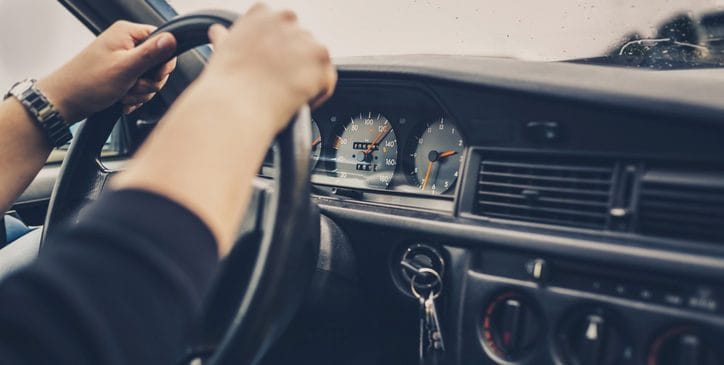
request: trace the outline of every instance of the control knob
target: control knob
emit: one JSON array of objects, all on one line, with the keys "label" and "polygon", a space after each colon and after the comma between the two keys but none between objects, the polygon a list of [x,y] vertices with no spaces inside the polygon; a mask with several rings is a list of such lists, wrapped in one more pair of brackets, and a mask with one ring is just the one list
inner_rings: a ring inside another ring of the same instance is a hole
[{"label": "control knob", "polygon": [[510,362],[519,360],[532,352],[535,346],[540,340],[539,335],[541,331],[540,318],[537,311],[529,300],[518,293],[509,290],[497,296],[486,306],[482,328],[483,340],[487,353],[496,359]]},{"label": "control knob", "polygon": [[633,355],[633,347],[626,339],[625,333],[620,327],[620,323],[614,314],[601,307],[594,307],[574,312],[564,320],[557,333],[557,339],[561,357],[563,362],[568,365],[615,365],[626,364],[632,361]]},{"label": "control knob", "polygon": [[722,358],[715,352],[718,351],[707,342],[701,332],[693,327],[685,326],[670,329],[653,341],[647,360],[647,365],[718,365],[722,364]]}]

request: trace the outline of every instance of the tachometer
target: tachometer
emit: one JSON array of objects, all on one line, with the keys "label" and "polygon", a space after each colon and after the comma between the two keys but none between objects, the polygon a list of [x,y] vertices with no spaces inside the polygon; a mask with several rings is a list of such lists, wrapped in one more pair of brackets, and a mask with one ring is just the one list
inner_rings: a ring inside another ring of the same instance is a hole
[{"label": "tachometer", "polygon": [[358,180],[362,187],[387,188],[395,172],[397,163],[398,153],[397,139],[395,131],[387,118],[381,114],[367,112],[353,118],[333,143],[333,147],[336,151],[336,177],[352,180]]},{"label": "tachometer", "polygon": [[465,143],[456,125],[448,119],[441,118],[428,124],[416,135],[409,145],[412,152],[408,155],[410,160],[408,173],[412,182],[422,192],[436,195],[445,193],[455,186],[458,175]]}]

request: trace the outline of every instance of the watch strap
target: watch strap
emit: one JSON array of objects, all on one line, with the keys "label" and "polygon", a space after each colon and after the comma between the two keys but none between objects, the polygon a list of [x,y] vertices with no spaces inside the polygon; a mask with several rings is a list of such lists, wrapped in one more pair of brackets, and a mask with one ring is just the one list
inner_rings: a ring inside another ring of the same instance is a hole
[{"label": "watch strap", "polygon": [[26,109],[34,118],[37,125],[43,130],[46,137],[54,147],[62,147],[73,138],[67,123],[49,100],[36,86],[37,81],[33,79],[28,79],[15,84],[5,96],[6,99],[12,96],[19,100]]}]

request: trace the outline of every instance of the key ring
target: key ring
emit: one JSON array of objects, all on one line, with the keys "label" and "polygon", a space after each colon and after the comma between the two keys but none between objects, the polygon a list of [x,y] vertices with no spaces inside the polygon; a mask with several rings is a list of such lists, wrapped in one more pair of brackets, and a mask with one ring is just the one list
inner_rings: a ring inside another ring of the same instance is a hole
[{"label": "key ring", "polygon": [[[441,276],[434,270],[430,268],[420,268],[419,271],[420,273],[429,274],[433,276],[437,280],[439,284],[439,288],[436,293],[433,285],[430,286],[431,293],[433,293],[431,299],[435,299],[439,296],[442,291],[443,286],[443,282]],[[416,290],[416,279],[418,275],[413,275],[411,279],[411,291],[416,298],[420,299],[425,298]]]}]

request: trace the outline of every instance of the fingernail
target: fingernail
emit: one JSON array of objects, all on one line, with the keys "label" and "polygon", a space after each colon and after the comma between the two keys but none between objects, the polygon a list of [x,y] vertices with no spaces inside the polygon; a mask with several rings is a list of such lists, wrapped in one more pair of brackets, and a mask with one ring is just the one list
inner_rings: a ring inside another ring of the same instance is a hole
[{"label": "fingernail", "polygon": [[161,34],[158,38],[156,42],[157,48],[161,49],[165,49],[169,48],[172,43],[171,35],[166,33],[167,34]]}]

